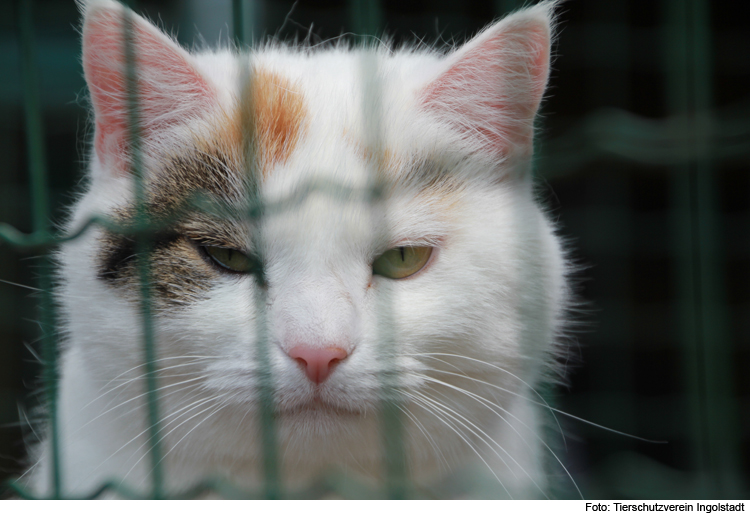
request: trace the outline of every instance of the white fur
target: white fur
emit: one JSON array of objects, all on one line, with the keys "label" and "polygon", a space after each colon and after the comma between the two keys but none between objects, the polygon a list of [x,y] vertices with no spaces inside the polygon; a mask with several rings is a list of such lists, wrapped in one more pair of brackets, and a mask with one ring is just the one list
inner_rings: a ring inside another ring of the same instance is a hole
[{"label": "white fur", "polygon": [[[483,105],[493,84],[466,87],[455,108],[425,110],[419,92],[442,75],[466,50],[445,57],[430,51],[351,50],[341,47],[311,52],[272,45],[252,55],[253,64],[289,78],[303,93],[310,124],[288,161],[267,174],[262,193],[267,203],[281,203],[310,181],[330,181],[354,190],[351,197],[321,191],[265,217],[262,233],[267,260],[268,302],[260,314],[254,300],[258,289],[252,277],[226,277],[212,287],[206,299],[155,315],[163,462],[169,490],[183,490],[208,477],[224,477],[239,487],[256,490],[263,480],[258,409],[258,316],[266,320],[277,418],[276,431],[284,484],[295,489],[332,470],[375,484],[383,481],[382,434],[379,419],[384,349],[382,335],[391,336],[399,390],[406,411],[403,416],[411,482],[430,487],[471,467],[491,474],[499,496],[543,496],[546,482],[542,425],[549,419],[534,389],[552,370],[567,295],[566,264],[552,226],[534,200],[527,149],[522,163],[508,163],[486,148],[487,140],[456,125],[462,105]],[[64,492],[83,494],[111,479],[142,491],[149,489],[150,465],[139,305],[97,278],[98,229],[64,245],[60,253],[66,341],[60,367],[59,420]],[[371,203],[355,194],[368,190],[373,171],[356,152],[346,135],[367,144],[372,135],[361,116],[377,112],[379,143],[399,157],[453,159],[450,177],[461,183],[453,193],[423,196],[406,187],[383,203]],[[192,142],[196,130],[211,130],[213,113],[230,108],[238,94],[239,59],[230,51],[201,53],[187,58],[215,90],[215,107],[187,101],[181,124],[151,124],[144,152],[147,177],[153,176],[166,152]],[[132,180],[115,174],[95,151],[89,167],[90,187],[75,207],[68,229],[74,232],[90,215],[107,213],[132,201]],[[355,414],[335,413],[314,406],[315,387],[285,352],[298,343],[341,346],[351,353],[319,388],[319,399]],[[371,275],[371,260],[390,247],[408,244],[435,245],[432,262],[416,276],[398,281]],[[524,53],[505,58],[517,75],[502,85],[503,108],[510,113],[525,86],[541,94],[545,79],[523,77]],[[482,33],[504,31],[517,42],[525,39],[512,28],[535,24],[549,28],[552,4],[548,3],[518,13]],[[42,443],[30,481],[39,491],[49,492],[49,442]],[[103,0],[89,3],[86,12],[121,9]],[[365,60],[377,65],[377,75],[362,74]],[[362,98],[367,89],[381,94],[376,104]],[[514,116],[487,116],[506,127]],[[532,131],[533,114],[517,126]]]}]

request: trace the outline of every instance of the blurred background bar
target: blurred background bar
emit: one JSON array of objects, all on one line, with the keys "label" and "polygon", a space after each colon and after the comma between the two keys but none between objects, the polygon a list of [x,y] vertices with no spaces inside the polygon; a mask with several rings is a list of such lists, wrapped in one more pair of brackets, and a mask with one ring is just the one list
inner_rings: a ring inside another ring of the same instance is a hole
[{"label": "blurred background bar", "polygon": [[[551,86],[540,123],[537,171],[539,193],[568,241],[579,270],[576,274],[580,304],[574,316],[577,330],[567,342],[570,358],[565,367],[569,385],[558,390],[557,403],[565,411],[595,423],[668,444],[643,442],[560,417],[571,436],[560,454],[587,498],[747,498],[750,494],[750,132],[750,60],[749,3],[696,0],[571,0],[562,5]],[[196,48],[230,42],[241,22],[243,42],[261,42],[269,38],[320,45],[341,35],[388,34],[390,46],[422,42],[446,48],[464,41],[497,17],[528,2],[517,0],[411,0],[358,2],[374,15],[363,17],[352,2],[341,0],[243,0],[241,17],[233,17],[233,0],[137,1],[137,10],[156,20],[186,46]],[[74,1],[36,0],[34,12],[34,31],[50,203],[54,221],[61,222],[80,178],[90,133],[80,61],[79,18]],[[24,458],[23,438],[33,439],[37,425],[25,409],[33,406],[41,372],[32,352],[40,354],[39,296],[24,288],[0,281],[0,479],[18,473]],[[28,233],[33,230],[19,32],[19,1],[0,2],[0,164],[0,221]],[[35,287],[41,266],[35,256],[1,244],[0,280]],[[559,472],[557,497],[576,498],[575,492]]]}]

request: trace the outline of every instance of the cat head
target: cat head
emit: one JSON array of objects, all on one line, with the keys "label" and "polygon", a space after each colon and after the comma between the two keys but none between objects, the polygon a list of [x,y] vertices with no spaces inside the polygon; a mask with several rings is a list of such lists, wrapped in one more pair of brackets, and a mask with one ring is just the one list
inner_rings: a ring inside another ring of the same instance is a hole
[{"label": "cat head", "polygon": [[[142,364],[142,277],[148,272],[164,414],[195,406],[185,419],[164,422],[165,442],[172,447],[188,444],[210,456],[255,459],[259,394],[266,385],[291,466],[323,465],[351,458],[363,468],[380,457],[376,412],[384,398],[398,401],[410,418],[409,429],[440,432],[440,455],[468,449],[462,424],[446,428],[445,404],[460,413],[471,410],[479,425],[492,421],[499,408],[534,383],[551,358],[565,297],[565,264],[553,230],[534,199],[530,173],[535,118],[548,79],[553,1],[517,13],[487,28],[468,43],[448,53],[379,47],[308,49],[271,43],[249,53],[228,50],[190,54],[148,21],[109,0],[84,2],[83,63],[95,121],[88,190],[76,207],[70,229],[75,230],[93,214],[112,218],[124,231],[93,230],[62,249],[64,294],[72,350],[86,357],[93,381],[124,383],[117,397],[124,401],[144,388],[133,370]],[[142,178],[143,218],[160,226],[151,236],[147,270],[138,266],[136,178]],[[438,457],[414,450],[414,459]],[[127,50],[132,50],[134,68],[128,70]]]}]

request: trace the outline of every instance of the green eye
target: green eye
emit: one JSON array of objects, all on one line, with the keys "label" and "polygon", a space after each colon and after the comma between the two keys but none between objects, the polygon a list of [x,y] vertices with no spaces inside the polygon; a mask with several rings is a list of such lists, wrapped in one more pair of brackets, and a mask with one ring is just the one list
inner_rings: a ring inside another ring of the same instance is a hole
[{"label": "green eye", "polygon": [[394,279],[400,279],[408,277],[416,273],[422,269],[428,261],[433,251],[433,247],[414,247],[405,246],[393,248],[387,251],[375,259],[372,266],[374,274]]},{"label": "green eye", "polygon": [[222,267],[235,272],[244,273],[257,273],[260,267],[257,261],[237,250],[227,248],[211,246],[203,246],[203,248],[212,260]]}]

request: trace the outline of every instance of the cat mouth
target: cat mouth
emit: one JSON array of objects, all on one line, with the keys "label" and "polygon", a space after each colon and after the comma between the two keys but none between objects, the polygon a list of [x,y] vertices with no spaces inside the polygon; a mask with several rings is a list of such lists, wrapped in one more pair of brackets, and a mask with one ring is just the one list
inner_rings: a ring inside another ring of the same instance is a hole
[{"label": "cat mouth", "polygon": [[301,402],[297,404],[283,406],[276,409],[276,414],[280,416],[291,417],[337,416],[346,417],[357,417],[364,414],[363,410],[350,407],[341,406],[331,402],[325,401],[316,396],[308,401]]}]

